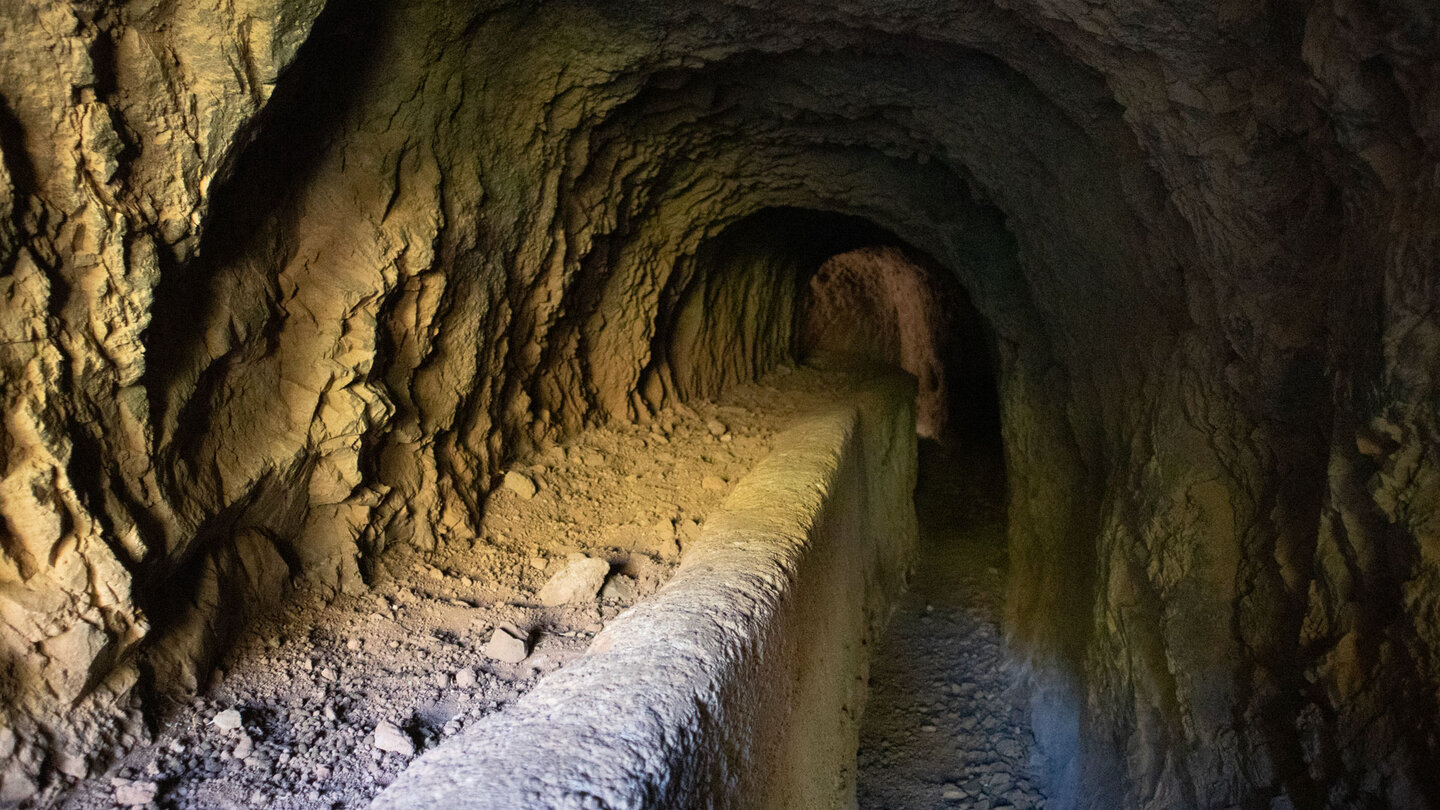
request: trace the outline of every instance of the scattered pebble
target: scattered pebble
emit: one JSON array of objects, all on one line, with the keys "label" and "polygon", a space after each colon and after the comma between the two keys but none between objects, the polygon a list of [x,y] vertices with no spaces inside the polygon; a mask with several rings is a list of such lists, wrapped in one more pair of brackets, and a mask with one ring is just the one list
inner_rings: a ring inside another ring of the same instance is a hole
[{"label": "scattered pebble", "polygon": [[492,659],[507,663],[519,663],[529,656],[529,648],[526,640],[517,636],[504,628],[495,628],[490,639],[483,648],[483,653]]},{"label": "scattered pebble", "polygon": [[228,731],[239,729],[242,724],[242,718],[240,712],[236,709],[232,708],[220,712],[214,716],[212,722],[215,727],[223,731]]},{"label": "scattered pebble", "polygon": [[376,725],[374,733],[374,746],[379,750],[396,753],[405,756],[413,756],[415,752],[415,747],[411,738],[395,725],[387,721],[382,721]]},{"label": "scattered pebble", "polygon": [[538,597],[541,604],[552,607],[582,601],[593,600],[603,585],[610,568],[608,561],[580,554],[570,555],[564,567],[550,578],[541,589]]},{"label": "scattered pebble", "polygon": [[633,602],[636,594],[636,581],[631,577],[623,575],[617,575],[610,578],[600,592],[600,597],[603,601],[612,602]]},{"label": "scattered pebble", "polygon": [[501,486],[503,490],[511,492],[523,499],[528,500],[534,497],[539,489],[533,480],[524,474],[516,471],[507,471],[503,477]]},{"label": "scattered pebble", "polygon": [[113,783],[115,788],[114,799],[116,804],[127,807],[148,805],[154,800],[158,790],[158,785],[152,781],[135,781],[120,779],[114,779]]}]

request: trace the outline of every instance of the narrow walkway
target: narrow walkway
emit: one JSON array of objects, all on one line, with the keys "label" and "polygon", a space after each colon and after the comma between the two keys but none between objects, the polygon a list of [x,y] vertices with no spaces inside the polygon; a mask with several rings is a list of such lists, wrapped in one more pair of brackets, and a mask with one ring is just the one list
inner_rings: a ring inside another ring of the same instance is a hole
[{"label": "narrow walkway", "polygon": [[1023,711],[1008,695],[1000,629],[1005,562],[1003,496],[996,462],[953,459],[932,443],[922,443],[916,504],[920,527],[920,556],[915,575],[877,649],[871,672],[871,692],[862,723],[858,768],[858,804],[864,810],[1039,808],[1046,804],[1037,786],[1031,783],[1029,762],[1032,736]]}]

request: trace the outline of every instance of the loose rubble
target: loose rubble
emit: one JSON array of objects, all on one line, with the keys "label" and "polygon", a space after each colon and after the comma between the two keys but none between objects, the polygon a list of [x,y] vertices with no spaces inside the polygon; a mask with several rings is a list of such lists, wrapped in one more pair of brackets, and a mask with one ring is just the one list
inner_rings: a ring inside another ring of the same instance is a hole
[{"label": "loose rubble", "polygon": [[513,664],[522,662],[529,654],[529,647],[526,639],[516,635],[517,631],[513,631],[507,628],[496,628],[483,648],[483,653],[488,657],[496,661]]},{"label": "loose rubble", "polygon": [[534,497],[538,490],[534,481],[522,473],[508,470],[503,476],[501,486],[503,491],[511,492],[523,499],[528,500]]},{"label": "loose rubble", "polygon": [[211,723],[218,729],[225,731],[230,731],[240,728],[242,724],[242,719],[239,711],[233,708],[222,711],[216,714]]},{"label": "loose rubble", "polygon": [[374,747],[382,751],[396,753],[406,757],[414,756],[415,747],[411,738],[395,725],[387,721],[381,721],[374,730]]},{"label": "loose rubble", "polygon": [[959,481],[953,470],[973,476],[986,465],[950,460],[930,446],[922,447],[921,481],[916,493],[921,535],[920,561],[912,581],[878,647],[871,671],[871,694],[862,720],[857,793],[861,810],[931,810],[938,807],[977,810],[1044,808],[1045,798],[1031,769],[1034,746],[1027,713],[1010,687],[1016,678],[1007,666],[999,626],[1003,597],[1004,526],[999,497],[983,480]]},{"label": "loose rubble", "polygon": [[561,569],[548,580],[539,592],[539,600],[543,605],[552,607],[577,602],[593,600],[602,587],[610,568],[609,562],[576,553],[570,557]]}]

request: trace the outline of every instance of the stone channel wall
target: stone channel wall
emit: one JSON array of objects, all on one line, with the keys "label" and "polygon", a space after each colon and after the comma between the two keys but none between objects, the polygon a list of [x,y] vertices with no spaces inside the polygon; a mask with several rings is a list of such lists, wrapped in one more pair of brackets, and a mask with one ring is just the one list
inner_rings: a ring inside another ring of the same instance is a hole
[{"label": "stone channel wall", "polygon": [[865,698],[870,643],[881,629],[911,563],[917,534],[912,498],[916,472],[914,386],[907,378],[893,377],[867,386],[825,411],[804,418],[779,437],[773,452],[741,480],[665,589],[620,616],[596,638],[585,658],[551,676],[517,704],[425,755],[375,800],[373,810],[425,808],[847,808],[853,806],[858,721]]}]

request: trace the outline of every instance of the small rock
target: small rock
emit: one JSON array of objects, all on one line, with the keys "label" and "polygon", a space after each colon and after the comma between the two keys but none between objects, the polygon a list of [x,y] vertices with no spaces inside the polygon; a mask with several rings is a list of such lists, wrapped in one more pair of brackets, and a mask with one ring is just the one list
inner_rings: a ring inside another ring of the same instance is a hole
[{"label": "small rock", "polygon": [[252,738],[247,734],[242,733],[240,739],[232,751],[232,756],[237,759],[244,759],[250,755],[254,749],[254,743]]},{"label": "small rock", "polygon": [[134,781],[118,779],[112,781],[115,787],[115,803],[124,806],[141,806],[149,804],[153,801],[158,791],[157,783],[150,781]]},{"label": "small rock", "polygon": [[722,491],[726,490],[728,485],[724,478],[713,475],[705,475],[702,480],[702,486],[705,490],[714,491]]},{"label": "small rock", "polygon": [[377,749],[407,756],[413,756],[415,752],[414,742],[399,727],[387,721],[381,721],[376,727],[374,733],[374,745]]},{"label": "small rock", "polygon": [[352,637],[347,640],[347,649],[351,651],[359,651],[362,646],[360,639],[355,637]]},{"label": "small rock", "polygon": [[434,672],[433,679],[435,686],[442,689],[447,688],[450,684],[450,674],[443,672]]},{"label": "small rock", "polygon": [[636,595],[636,583],[633,577],[622,575],[616,575],[609,580],[600,591],[600,598],[605,601],[632,602]]},{"label": "small rock", "polygon": [[515,494],[523,499],[528,500],[534,497],[538,490],[534,481],[524,474],[514,471],[507,471],[504,475],[502,481],[502,488]]},{"label": "small rock", "polygon": [[966,795],[959,787],[953,784],[948,783],[943,786],[942,795],[942,799],[949,801],[964,799]]},{"label": "small rock", "polygon": [[228,731],[240,728],[242,724],[242,718],[240,712],[236,709],[231,708],[218,713],[212,720],[212,724],[217,728],[223,731]]},{"label": "small rock", "polygon": [[676,536],[679,541],[683,543],[687,543],[691,542],[698,537],[701,528],[699,523],[692,519],[686,518],[675,523]]},{"label": "small rock", "polygon": [[550,607],[582,601],[593,600],[602,586],[609,571],[609,563],[604,560],[575,553],[569,558],[564,567],[547,581],[540,591],[538,597],[542,604]]},{"label": "small rock", "polygon": [[503,628],[495,628],[490,639],[483,648],[482,652],[492,659],[507,663],[518,663],[524,660],[529,654],[528,644],[525,639],[519,637]]},{"label": "small rock", "polygon": [[729,429],[723,423],[716,419],[709,419],[706,424],[706,428],[711,435],[717,437],[723,436]]},{"label": "small rock", "polygon": [[466,667],[455,673],[455,682],[458,687],[464,689],[470,689],[475,687],[478,682],[477,675],[474,669],[470,667]]},{"label": "small rock", "polygon": [[56,769],[66,775],[76,779],[84,779],[88,774],[88,768],[84,756],[65,750],[58,750],[53,753]]},{"label": "small rock", "polygon": [[548,560],[542,556],[537,555],[531,557],[529,561],[530,566],[536,570],[543,571],[548,565]]}]

